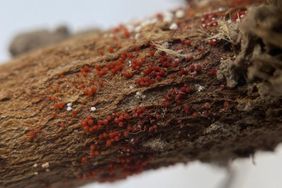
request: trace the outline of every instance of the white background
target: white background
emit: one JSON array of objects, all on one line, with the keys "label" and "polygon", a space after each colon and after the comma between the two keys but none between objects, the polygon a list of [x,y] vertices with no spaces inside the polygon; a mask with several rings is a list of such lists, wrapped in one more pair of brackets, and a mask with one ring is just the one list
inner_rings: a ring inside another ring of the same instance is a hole
[{"label": "white background", "polygon": [[[53,29],[60,24],[68,24],[74,31],[90,27],[97,26],[104,28],[108,28],[122,22],[126,22],[133,19],[145,17],[154,14],[159,11],[163,11],[175,7],[181,6],[183,2],[180,0],[87,0],[24,0],[1,0],[0,5],[0,62],[7,61],[9,57],[6,49],[12,37],[19,32],[41,27]],[[124,181],[118,182],[114,184],[96,184],[85,186],[85,188],[148,188],[154,188],[158,187],[165,188],[219,188],[226,175],[225,170],[220,168],[204,164],[197,162],[186,165],[177,165],[173,167],[147,172],[137,176],[131,177]],[[259,188],[278,188],[282,187],[282,145],[276,153],[260,153],[255,157],[256,165],[253,165],[251,159],[237,160],[233,163],[233,168],[238,174],[234,188],[248,188],[252,187]]]}]

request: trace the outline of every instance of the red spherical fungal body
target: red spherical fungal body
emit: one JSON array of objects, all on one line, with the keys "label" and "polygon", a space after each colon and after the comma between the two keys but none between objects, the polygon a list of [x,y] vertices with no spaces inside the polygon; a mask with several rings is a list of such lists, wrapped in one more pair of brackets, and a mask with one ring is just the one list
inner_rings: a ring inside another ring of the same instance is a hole
[{"label": "red spherical fungal body", "polygon": [[84,156],[81,158],[81,164],[86,164],[88,162],[88,158]]},{"label": "red spherical fungal body", "polygon": [[189,105],[188,104],[184,104],[183,107],[183,109],[186,114],[190,114],[191,113],[191,109]]},{"label": "red spherical fungal body", "polygon": [[83,76],[87,76],[87,74],[91,72],[91,68],[87,65],[83,66],[80,70],[80,72]]},{"label": "red spherical fungal body", "polygon": [[93,87],[87,88],[84,90],[84,95],[85,95],[90,97],[96,94],[97,90],[97,89],[94,85]]},{"label": "red spherical fungal body", "polygon": [[207,74],[209,75],[207,76],[216,77],[217,75],[217,69],[215,68],[210,68],[212,69],[208,70]]},{"label": "red spherical fungal body", "polygon": [[130,71],[124,71],[122,74],[125,78],[129,79],[133,77],[133,73]]},{"label": "red spherical fungal body", "polygon": [[56,103],[55,105],[54,103],[54,108],[57,109],[63,109],[65,107],[65,103]]},{"label": "red spherical fungal body", "polygon": [[155,83],[155,81],[147,77],[142,77],[140,78],[135,81],[137,85],[141,86],[142,87],[150,86],[151,84]]}]

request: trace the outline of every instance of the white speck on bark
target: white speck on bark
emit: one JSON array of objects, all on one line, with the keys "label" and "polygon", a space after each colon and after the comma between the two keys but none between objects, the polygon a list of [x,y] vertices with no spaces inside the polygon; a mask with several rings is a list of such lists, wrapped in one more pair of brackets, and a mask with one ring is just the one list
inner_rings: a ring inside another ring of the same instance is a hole
[{"label": "white speck on bark", "polygon": [[72,109],[72,103],[67,103],[67,108],[66,109],[67,111],[71,111]]},{"label": "white speck on bark", "polygon": [[147,96],[142,94],[142,92],[138,91],[137,91],[135,95],[136,98],[139,99],[145,99],[146,97]]},{"label": "white speck on bark", "polygon": [[134,89],[134,87],[135,86],[131,85],[130,84],[129,89]]},{"label": "white speck on bark", "polygon": [[128,62],[128,66],[131,67],[132,65],[132,61],[130,59]]},{"label": "white speck on bark", "polygon": [[200,92],[204,90],[205,88],[205,87],[199,84],[196,84],[195,86],[198,92]]},{"label": "white speck on bark", "polygon": [[147,147],[155,151],[160,151],[164,150],[167,145],[168,144],[159,138],[156,139],[152,139],[148,141],[143,144],[144,147]]},{"label": "white speck on bark", "polygon": [[172,23],[169,28],[171,30],[177,30],[178,29],[178,25],[176,23]]},{"label": "white speck on bark", "polygon": [[49,162],[45,162],[47,163],[44,163],[40,166],[43,166],[41,167],[46,169],[49,168]]},{"label": "white speck on bark", "polygon": [[92,112],[94,112],[98,109],[95,107],[91,107],[90,110]]}]

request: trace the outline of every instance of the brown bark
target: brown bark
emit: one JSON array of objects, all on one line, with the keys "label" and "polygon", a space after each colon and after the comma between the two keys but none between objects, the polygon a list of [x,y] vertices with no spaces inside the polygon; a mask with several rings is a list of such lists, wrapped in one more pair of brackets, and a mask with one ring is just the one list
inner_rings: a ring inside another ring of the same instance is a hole
[{"label": "brown bark", "polygon": [[[239,31],[236,20],[246,9],[230,7],[224,1],[215,3],[211,6],[187,8],[184,17],[174,18],[176,28],[159,15],[157,23],[146,24],[136,36],[136,31],[130,32],[123,26],[101,34],[78,37],[52,47],[27,54],[0,67],[0,187],[56,187],[60,186],[73,187],[92,181],[115,181],[145,170],[174,164],[179,162],[186,163],[195,160],[224,163],[239,157],[248,157],[258,150],[272,150],[282,141],[281,98],[281,91],[270,92],[280,75],[280,65],[269,64],[270,72],[266,72],[267,78],[255,73],[250,81],[247,74],[249,67],[259,67],[253,54],[254,48],[241,48],[236,39]],[[258,42],[252,46],[263,45],[276,51],[268,55],[279,62],[281,54],[280,48],[268,41]],[[250,35],[260,39],[260,33],[253,33],[243,28],[244,34],[242,41],[248,41]],[[239,62],[225,66],[230,61]],[[259,52],[267,54],[267,50]],[[261,95],[263,90],[267,95]]]}]

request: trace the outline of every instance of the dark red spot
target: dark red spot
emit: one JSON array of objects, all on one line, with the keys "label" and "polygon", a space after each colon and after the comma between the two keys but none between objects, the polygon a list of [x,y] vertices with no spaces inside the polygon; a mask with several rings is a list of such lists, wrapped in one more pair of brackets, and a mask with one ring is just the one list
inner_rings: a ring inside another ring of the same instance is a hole
[{"label": "dark red spot", "polygon": [[54,103],[54,108],[57,109],[63,109],[65,107],[65,103],[56,103],[55,105]]},{"label": "dark red spot", "polygon": [[213,68],[209,69],[209,70],[207,74],[209,75],[207,76],[216,77],[217,75],[217,69],[216,68]]},{"label": "dark red spot", "polygon": [[84,95],[89,96],[90,97],[95,95],[97,91],[97,88],[94,86],[90,88],[86,88],[84,91]]},{"label": "dark red spot", "polygon": [[83,76],[87,76],[88,73],[91,72],[91,68],[87,65],[83,66],[80,70],[80,72]]}]

